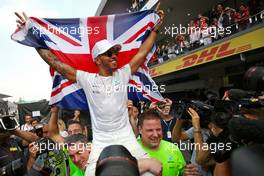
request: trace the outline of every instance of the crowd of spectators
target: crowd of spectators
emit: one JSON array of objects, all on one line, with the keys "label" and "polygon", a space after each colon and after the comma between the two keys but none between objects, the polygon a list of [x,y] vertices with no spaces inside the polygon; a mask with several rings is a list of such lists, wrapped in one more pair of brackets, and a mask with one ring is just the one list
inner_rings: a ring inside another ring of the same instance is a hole
[{"label": "crowd of spectators", "polygon": [[[157,175],[169,176],[174,175],[194,176],[207,175],[222,175],[229,176],[231,172],[232,152],[239,150],[241,146],[259,146],[262,152],[246,148],[247,153],[241,151],[249,157],[255,154],[263,158],[264,128],[263,114],[264,98],[264,89],[263,84],[264,66],[252,67],[245,75],[245,82],[248,83],[254,93],[241,90],[233,90],[225,93],[222,100],[213,92],[196,91],[183,97],[173,101],[169,97],[160,102],[126,101],[127,97],[123,98],[126,104],[121,104],[124,108],[124,122],[129,125],[125,130],[131,131],[132,139],[137,139],[136,144],[142,146],[136,152],[142,149],[146,158],[132,160],[126,157],[119,151],[102,152],[94,168],[96,176],[109,175],[132,175],[137,176],[141,173],[150,173]],[[92,164],[87,161],[94,156],[90,149],[96,150],[96,140],[92,145],[88,139],[88,128],[82,121],[81,112],[77,110],[69,117],[67,122],[60,119],[59,107],[51,106],[50,115],[40,121],[32,118],[30,114],[24,117],[25,124],[20,127],[15,118],[11,116],[0,116],[0,176],[26,175],[33,176],[52,175],[63,176],[67,175],[76,176],[85,175],[84,171]],[[104,149],[108,148],[109,141],[119,137],[125,139],[129,137],[121,132],[112,132],[116,135],[112,138],[105,136],[108,131],[100,131],[100,138],[107,139]],[[255,158],[251,162],[251,167],[257,167],[258,171],[264,168],[257,166],[263,163]],[[199,15],[203,24],[208,18]],[[108,110],[106,115],[111,115],[113,109]],[[130,153],[123,146],[123,152]],[[234,170],[239,170],[241,166],[235,162],[239,167]],[[261,174],[246,174],[257,176]],[[183,41],[182,46],[187,46]],[[181,42],[185,38],[179,38]],[[104,120],[104,124],[110,122]]]},{"label": "crowd of spectators", "polygon": [[215,41],[222,39],[225,37],[244,30],[255,24],[257,24],[263,21],[263,10],[260,1],[256,0],[252,0],[247,4],[241,3],[238,10],[229,7],[225,7],[221,4],[219,4],[210,11],[207,16],[198,13],[197,19],[191,20],[187,26],[188,31],[187,34],[179,34],[172,40],[168,40],[158,45],[156,53],[158,59],[153,59],[150,64],[152,65],[163,62],[169,59],[174,58],[179,55],[198,48],[204,46],[208,45]]},{"label": "crowd of spectators", "polygon": [[127,12],[134,12],[138,11],[146,4],[148,0],[132,0],[131,5],[131,7],[127,9]]},{"label": "crowd of spectators", "polygon": [[[222,175],[229,176],[231,172],[230,165],[233,152],[240,151],[241,146],[259,146],[264,143],[263,128],[264,130],[263,111],[264,100],[263,89],[263,80],[264,66],[258,66],[250,69],[245,75],[249,74],[252,78],[250,79],[245,76],[244,80],[251,84],[251,79],[258,83],[251,88],[256,92],[249,95],[255,98],[253,102],[248,97],[249,93],[244,90],[239,90],[235,89],[225,92],[222,99],[214,92],[204,89],[199,89],[185,93],[175,99],[166,98],[160,102],[149,102],[128,100],[127,104],[129,121],[139,144],[148,155],[159,162],[145,165],[149,170],[155,173],[155,169],[160,168],[159,163],[162,163],[162,176],[178,175],[191,176],[199,176]],[[0,175],[5,175],[12,176],[18,173],[21,175],[67,175],[80,176],[85,175],[84,171],[88,164],[91,148],[93,147],[88,139],[87,127],[82,121],[82,112],[77,110],[68,117],[69,121],[63,121],[60,117],[59,108],[55,107],[51,107],[49,117],[40,119],[32,118],[29,114],[24,117],[25,124],[19,128],[10,130],[13,124],[8,124],[1,116],[0,135],[0,148],[2,159],[0,162]],[[118,157],[118,163],[123,166],[126,173],[132,171],[128,161]],[[111,156],[118,148],[98,158],[105,158],[102,162],[107,160],[111,163]],[[259,150],[246,148],[252,154],[242,153],[250,157],[255,154],[260,155]],[[258,171],[261,167],[257,164],[262,163],[255,158],[251,162]],[[241,168],[233,168],[232,172],[236,172]],[[119,172],[112,168],[111,173]],[[102,167],[99,172],[104,172]],[[140,159],[137,166],[140,167]],[[106,168],[112,165],[106,164]],[[6,163],[12,163],[7,166]],[[263,152],[263,144],[261,149]]]},{"label": "crowd of spectators", "polygon": [[[177,157],[178,167],[179,172],[184,171],[183,166],[189,170],[184,173],[187,174],[191,168],[193,175],[212,176],[222,175],[229,176],[241,169],[240,167],[231,169],[232,164],[230,165],[232,154],[236,150],[240,151],[240,147],[250,143],[256,145],[262,144],[264,140],[258,137],[264,137],[258,130],[264,126],[263,115],[263,108],[258,105],[251,106],[239,104],[240,109],[235,109],[235,104],[242,101],[242,97],[247,95],[244,90],[233,89],[226,91],[221,99],[217,93],[203,89],[198,89],[193,91],[187,92],[175,100],[165,99],[164,103],[157,103],[145,104],[142,108],[142,103],[134,104],[130,101],[128,102],[129,116],[132,127],[142,146],[152,157],[156,158],[162,162],[165,176],[168,171],[169,163],[162,159],[171,155]],[[247,167],[248,171],[242,175],[248,175],[253,170],[259,169]],[[169,150],[163,151],[164,145],[168,148],[173,148],[174,153]],[[239,140],[246,136],[248,140],[236,141],[238,136]],[[263,94],[259,94],[258,98],[264,100]],[[263,151],[263,147],[254,154],[258,155],[261,150]],[[247,135],[250,128],[252,131],[251,135]],[[179,148],[183,154],[177,153]],[[252,175],[262,175],[260,172]],[[237,130],[235,138],[233,132]],[[174,164],[174,157],[170,162]],[[235,164],[238,160],[232,160]],[[254,159],[254,163],[260,162]],[[245,158],[242,163],[247,162]],[[251,154],[247,157],[254,157]],[[256,167],[261,168],[261,164]],[[219,149],[220,144],[223,148]],[[241,130],[245,127],[245,131]],[[184,158],[183,162],[181,154]],[[156,147],[158,144],[159,148]]]}]

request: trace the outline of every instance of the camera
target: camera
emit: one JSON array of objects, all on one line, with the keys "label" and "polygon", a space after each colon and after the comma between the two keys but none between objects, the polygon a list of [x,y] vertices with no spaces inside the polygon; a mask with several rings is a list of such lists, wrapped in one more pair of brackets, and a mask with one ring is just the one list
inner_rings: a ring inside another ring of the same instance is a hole
[{"label": "camera", "polygon": [[34,127],[35,128],[30,131],[34,133],[39,137],[42,138],[43,136],[43,124],[40,123],[38,124]]},{"label": "camera", "polygon": [[214,105],[214,111],[217,112],[226,112],[231,114],[234,115],[239,113],[239,102],[238,102],[231,100],[217,100]]},{"label": "camera", "polygon": [[51,145],[55,146],[55,144],[51,139],[47,138],[42,138],[38,139],[35,143],[35,144],[39,149],[37,153],[37,156],[41,155],[45,153],[47,153],[51,150],[48,150],[52,147],[50,147]]},{"label": "camera", "polygon": [[[23,172],[24,174],[26,170],[25,166],[24,157],[20,157],[16,159],[15,159],[12,161],[8,160],[7,162],[5,159],[1,160],[0,171],[0,176],[8,176],[23,175]],[[18,128],[19,126],[19,124],[17,120],[14,116],[10,115],[1,115],[0,118],[0,133],[6,133],[11,132]],[[4,150],[6,150],[4,146],[1,146],[1,151],[0,150],[1,156],[6,153],[11,153],[9,152],[11,151],[3,151]],[[6,154],[5,156],[9,156],[10,155]],[[4,152],[2,154],[2,151]],[[21,156],[20,154],[19,156]]]},{"label": "camera", "polygon": [[239,108],[243,107],[248,108],[256,108],[264,106],[263,102],[258,98],[262,94],[255,92],[257,91],[247,91],[240,89],[231,89],[225,92],[226,96],[232,101],[235,101],[239,106]]},{"label": "camera", "polygon": [[244,75],[243,81],[244,85],[244,88],[248,90],[252,90],[260,92],[260,91],[264,91],[264,78],[263,80],[264,72],[264,66],[253,66],[248,69]]},{"label": "camera", "polygon": [[140,176],[139,172],[137,160],[131,154],[124,146],[120,145],[111,145],[106,147],[105,147],[101,153],[97,161],[96,167],[96,171],[95,175],[98,176],[124,176],[122,175],[131,176]]},{"label": "camera", "polygon": [[1,168],[0,169],[0,176],[9,176],[22,175],[20,174],[25,173],[25,166],[23,161],[21,158],[11,162],[5,166]]},{"label": "camera", "polygon": [[14,116],[8,115],[2,115],[4,116],[0,116],[0,134],[2,131],[2,133],[4,132],[13,131],[20,126],[19,125],[19,124],[17,120]]},{"label": "camera", "polygon": [[210,117],[214,108],[213,106],[209,105],[197,100],[180,100],[175,102],[175,106],[174,111],[175,109],[175,114],[178,118],[188,120],[192,119],[189,113],[188,114],[188,109],[191,108],[195,110],[198,114],[200,118],[201,126],[206,129],[210,121]]}]

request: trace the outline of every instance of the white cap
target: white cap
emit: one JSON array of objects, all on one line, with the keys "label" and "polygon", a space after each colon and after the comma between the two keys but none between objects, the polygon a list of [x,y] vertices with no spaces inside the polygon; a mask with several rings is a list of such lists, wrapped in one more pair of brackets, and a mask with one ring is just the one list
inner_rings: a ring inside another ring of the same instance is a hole
[{"label": "white cap", "polygon": [[111,48],[114,47],[119,47],[117,48],[121,49],[121,45],[117,44],[115,45],[110,43],[108,40],[104,39],[105,40],[98,41],[94,46],[92,49],[92,56],[93,60],[101,54],[105,53],[107,51]]}]

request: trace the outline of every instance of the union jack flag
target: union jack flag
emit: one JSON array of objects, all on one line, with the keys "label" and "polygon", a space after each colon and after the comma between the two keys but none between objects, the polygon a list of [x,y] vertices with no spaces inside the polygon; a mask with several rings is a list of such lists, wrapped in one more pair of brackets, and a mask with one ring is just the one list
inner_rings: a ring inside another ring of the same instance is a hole
[{"label": "union jack flag", "polygon": [[[153,10],[141,11],[141,12],[83,18],[63,19],[53,19],[30,17],[24,28],[18,29],[12,34],[11,38],[16,41],[24,45],[49,49],[53,53],[57,56],[58,59],[76,69],[94,73],[98,72],[97,68],[92,59],[91,54],[91,50],[96,42],[105,39],[114,44],[119,44],[123,47],[118,56],[118,68],[119,68],[128,63],[137,52],[148,35],[159,19],[158,15]],[[62,108],[69,109],[73,109],[88,110],[88,105],[84,92],[81,87],[78,87],[77,84],[69,81],[63,76],[51,68],[50,73],[53,79],[53,83],[50,101],[50,105],[56,105]],[[155,52],[155,48],[154,46],[146,58],[145,62],[132,77],[128,84],[135,89],[129,89],[128,98],[134,100],[162,101],[163,99],[157,88],[156,84],[151,78],[148,72],[147,64]]]}]

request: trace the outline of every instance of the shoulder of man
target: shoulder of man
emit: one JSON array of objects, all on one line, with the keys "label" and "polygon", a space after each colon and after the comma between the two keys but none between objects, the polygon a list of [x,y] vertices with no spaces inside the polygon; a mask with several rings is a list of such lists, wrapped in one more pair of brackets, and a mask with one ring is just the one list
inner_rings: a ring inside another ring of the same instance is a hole
[{"label": "shoulder of man", "polygon": [[129,63],[121,67],[115,71],[115,76],[122,78],[120,79],[125,78],[127,82],[128,77],[129,78],[130,78],[131,74],[131,68],[129,64]]},{"label": "shoulder of man", "polygon": [[129,68],[130,70],[130,66],[129,63],[124,65],[118,69],[116,70],[120,71],[127,70]]},{"label": "shoulder of man", "polygon": [[81,70],[77,70],[77,75],[80,76],[85,76],[96,75],[96,73],[92,73],[85,71]]},{"label": "shoulder of man", "polygon": [[76,77],[76,81],[80,87],[81,85],[82,87],[82,84],[88,80],[91,80],[95,77],[96,73],[92,73],[80,70],[77,70]]}]

